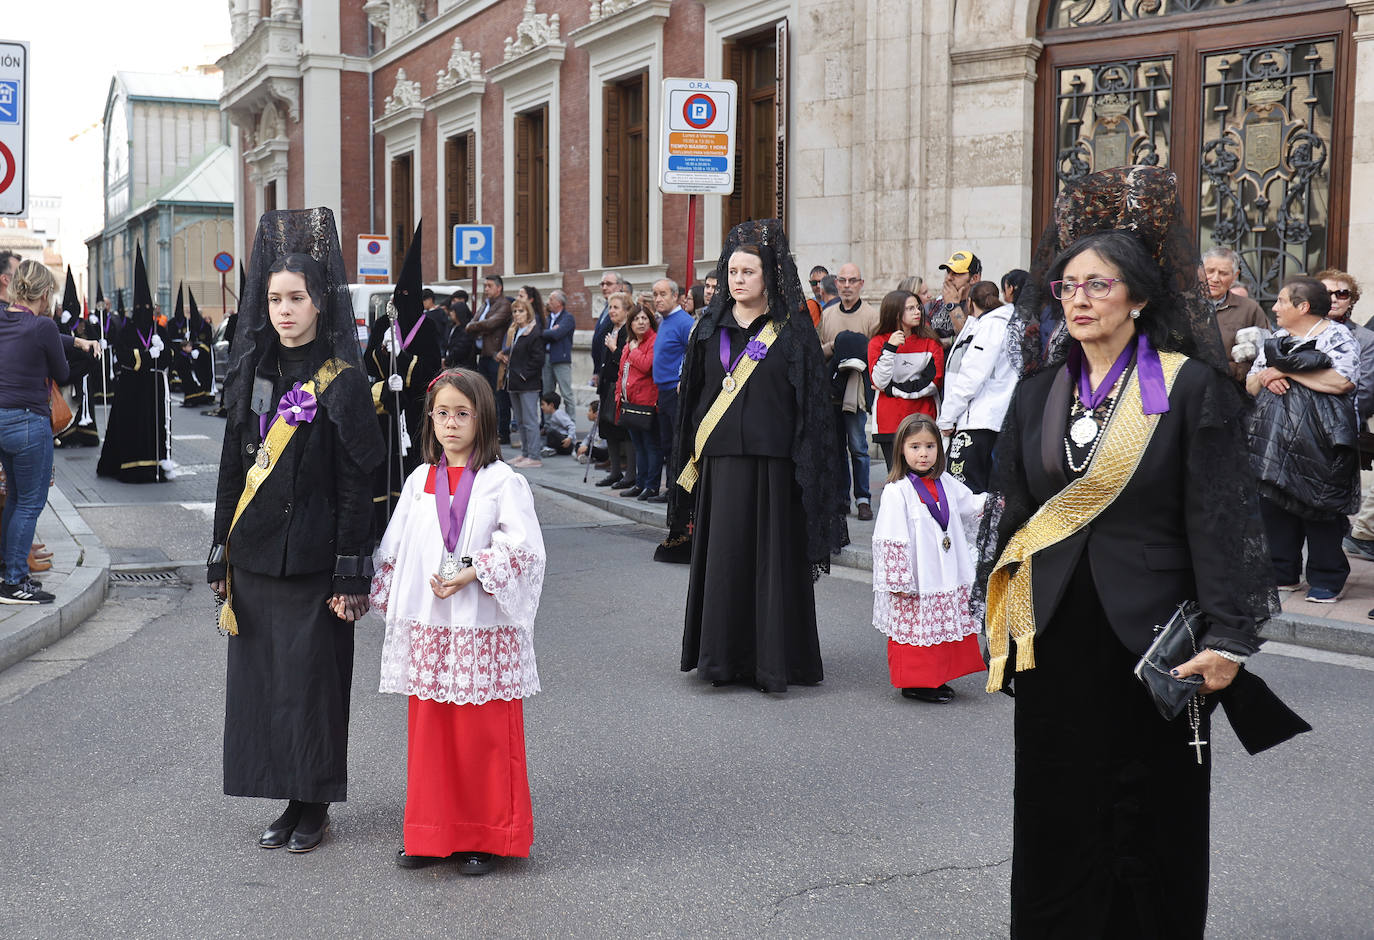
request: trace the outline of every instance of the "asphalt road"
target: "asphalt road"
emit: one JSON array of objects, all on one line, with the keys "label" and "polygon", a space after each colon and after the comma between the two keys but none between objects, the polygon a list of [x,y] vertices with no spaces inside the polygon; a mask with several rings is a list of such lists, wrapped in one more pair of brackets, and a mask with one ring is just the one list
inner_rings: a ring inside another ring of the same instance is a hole
[{"label": "asphalt road", "polygon": [[[710,686],[677,670],[686,569],[650,561],[657,533],[541,491],[536,498],[550,557],[535,643],[544,691],[525,705],[536,837],[532,855],[481,879],[465,879],[447,866],[406,872],[393,865],[404,801],[405,699],[376,693],[382,626],[374,614],[359,625],[352,713],[349,801],[332,809],[334,826],[322,847],[306,857],[259,850],[254,841],[278,805],[220,793],[224,647],[199,570],[184,568],[177,584],[114,586],[103,610],[69,637],[0,676],[0,933],[6,937],[450,936],[535,937],[1004,937],[1008,930],[1012,701],[982,694],[977,676],[958,680],[956,701],[942,708],[904,701],[887,685],[883,639],[869,624],[870,585],[851,571],[822,580],[817,596],[827,681],[781,695]],[[1370,661],[1290,650],[1258,656],[1251,665],[1318,730],[1265,755],[1248,757],[1225,726],[1214,727],[1211,935],[1218,937],[1369,937],[1370,922],[1374,711]],[[84,513],[119,558],[200,558],[204,551],[214,475],[195,473],[170,484],[136,487],[83,480]],[[208,429],[185,453],[218,453]],[[1168,794],[1160,794],[1161,825],[1168,825]],[[79,479],[78,460],[58,470]],[[1092,707],[1085,694],[1065,707]]]}]

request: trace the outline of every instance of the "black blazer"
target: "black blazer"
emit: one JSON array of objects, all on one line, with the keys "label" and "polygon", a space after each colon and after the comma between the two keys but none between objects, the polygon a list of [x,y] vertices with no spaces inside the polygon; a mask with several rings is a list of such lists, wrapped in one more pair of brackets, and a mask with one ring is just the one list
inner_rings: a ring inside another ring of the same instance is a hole
[{"label": "black blazer", "polygon": [[541,330],[535,325],[513,342],[505,372],[506,388],[511,392],[542,391],[542,373],[546,352]]},{"label": "black blazer", "polygon": [[[1032,564],[1032,583],[1037,633],[1049,623],[1084,552],[1110,625],[1123,644],[1137,654],[1143,653],[1153,639],[1154,626],[1166,623],[1179,602],[1196,599],[1209,619],[1206,644],[1247,655],[1259,647],[1255,624],[1228,589],[1234,563],[1206,521],[1218,519],[1219,506],[1204,506],[1199,464],[1190,460],[1202,431],[1202,404],[1209,385],[1228,381],[1198,361],[1189,361],[1180,369],[1169,397],[1170,409],[1161,419],[1133,476],[1113,502],[1078,533],[1035,554]],[[1042,505],[1068,484],[1063,440],[1073,391],[1068,371],[1062,367],[1026,379],[1016,391],[1016,429],[1021,441],[1022,472],[1035,506]],[[1241,441],[1236,443],[1235,461],[1248,460]],[[1247,511],[1238,498],[1235,513]]]}]

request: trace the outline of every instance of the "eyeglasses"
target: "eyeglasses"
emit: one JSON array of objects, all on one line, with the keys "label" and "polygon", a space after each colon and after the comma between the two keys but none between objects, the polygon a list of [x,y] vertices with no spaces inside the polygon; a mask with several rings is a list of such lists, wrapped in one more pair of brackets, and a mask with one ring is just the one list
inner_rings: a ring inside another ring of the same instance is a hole
[{"label": "eyeglasses", "polygon": [[862,278],[856,277],[849,278],[841,277],[836,277],[835,279],[837,284],[840,285],[858,284],[862,283]]},{"label": "eyeglasses", "polygon": [[820,286],[822,282],[820,279],[809,280],[809,283],[812,288],[816,288]]},{"label": "eyeglasses", "polygon": [[1352,295],[1352,291],[1347,288],[1342,289],[1330,289],[1329,294],[1332,298],[1344,300],[1349,299]]},{"label": "eyeglasses", "polygon": [[429,412],[430,416],[437,426],[446,426],[451,423],[460,427],[468,425],[473,418],[473,413],[466,410],[460,410],[453,412],[441,409]]},{"label": "eyeglasses", "polygon": [[1064,280],[1057,280],[1050,283],[1051,294],[1057,299],[1062,300],[1072,299],[1081,287],[1089,299],[1102,299],[1107,297],[1113,289],[1115,283],[1124,281],[1120,278],[1095,278],[1080,282],[1076,282]]}]

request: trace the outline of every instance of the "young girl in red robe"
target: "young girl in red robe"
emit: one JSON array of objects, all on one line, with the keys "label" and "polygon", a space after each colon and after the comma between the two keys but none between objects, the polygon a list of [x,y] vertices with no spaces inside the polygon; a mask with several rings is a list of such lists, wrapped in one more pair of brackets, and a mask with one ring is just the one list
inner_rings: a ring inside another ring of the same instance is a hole
[{"label": "young girl in red robe", "polygon": [[943,705],[955,696],[947,681],[985,669],[977,641],[978,623],[970,613],[969,600],[975,571],[971,549],[986,495],[972,493],[960,480],[945,474],[944,441],[934,420],[925,413],[906,416],[894,435],[892,469],[881,497],[873,538],[873,625],[888,636],[888,658],[891,681],[908,698]]},{"label": "young girl in red robe", "polygon": [[453,368],[437,376],[426,394],[421,439],[426,462],[407,477],[399,503],[376,553],[371,602],[387,616],[380,690],[409,695],[407,786],[403,847],[396,858],[400,867],[417,868],[454,856],[463,874],[480,875],[492,869],[493,856],[527,857],[534,834],[526,768],[522,700],[540,690],[531,635],[544,575],[545,550],[528,483],[500,459],[495,401],[487,381],[474,371]]}]

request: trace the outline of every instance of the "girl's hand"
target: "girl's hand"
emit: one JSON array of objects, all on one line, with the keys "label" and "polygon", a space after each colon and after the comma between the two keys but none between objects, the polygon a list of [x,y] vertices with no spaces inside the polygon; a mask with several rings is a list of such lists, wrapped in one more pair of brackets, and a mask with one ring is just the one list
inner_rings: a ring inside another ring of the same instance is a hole
[{"label": "girl's hand", "polygon": [[893,331],[889,339],[889,343],[899,346],[903,343],[906,337],[901,328]]},{"label": "girl's hand", "polygon": [[464,587],[476,581],[476,573],[474,568],[469,567],[461,570],[453,579],[443,580],[437,574],[431,575],[429,582],[431,589],[437,598],[444,599],[452,596]]},{"label": "girl's hand", "polygon": [[336,616],[343,620],[351,622],[359,620],[369,611],[369,600],[367,595],[350,595],[336,594],[328,601],[327,605]]}]

